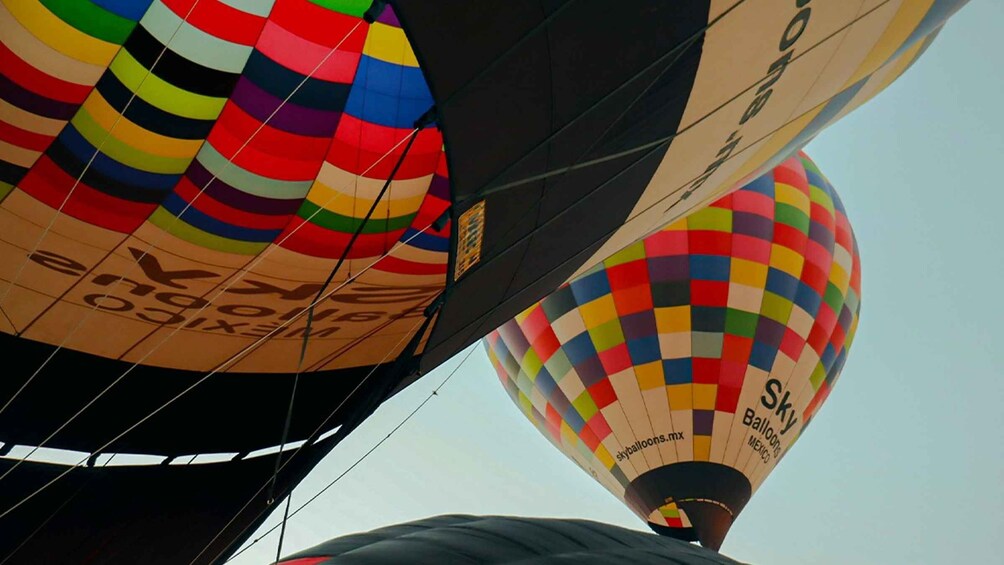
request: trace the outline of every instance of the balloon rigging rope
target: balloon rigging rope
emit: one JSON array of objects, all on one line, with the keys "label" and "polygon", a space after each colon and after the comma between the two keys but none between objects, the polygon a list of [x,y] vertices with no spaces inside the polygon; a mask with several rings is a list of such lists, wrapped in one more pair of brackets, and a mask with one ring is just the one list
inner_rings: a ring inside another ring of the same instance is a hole
[{"label": "balloon rigging rope", "polygon": [[[306,322],[295,375],[293,380],[282,432],[279,451],[276,453],[274,470],[268,488],[267,504],[271,505],[274,501],[274,496],[284,450],[288,438],[293,416],[297,387],[306,357],[316,304],[325,290],[331,283],[353,247],[355,243],[391,185],[398,171],[409,153],[420,130],[416,127],[408,138],[408,142],[384,183],[381,190],[360,222],[342,252],[340,257],[319,289],[314,302],[308,309]],[[281,551],[283,535],[280,536],[277,552],[277,561]],[[285,511],[288,516],[289,509],[289,499]],[[390,209],[388,204],[388,215]]]},{"label": "balloon rigging rope", "polygon": [[[305,311],[301,311],[250,345],[231,356],[205,375],[100,447],[93,451],[97,453],[103,451],[130,432],[191,391],[219,372],[232,365],[302,316]],[[314,301],[311,306],[328,298],[357,279],[375,265],[426,231],[431,224],[396,245],[386,253],[367,265],[357,273],[327,293],[319,300]],[[16,503],[0,513],[0,520],[11,512],[61,479],[74,469],[83,465],[91,457],[88,455]],[[48,441],[96,401],[99,395],[78,412],[45,440]],[[3,474],[0,481],[16,469],[29,456],[25,456]],[[100,394],[104,394],[112,386],[123,378],[136,367],[137,362]],[[36,446],[31,453],[36,451],[42,446]]]},{"label": "balloon rigging rope", "polygon": [[[44,520],[42,524],[21,542],[18,547],[13,550],[10,554],[8,554],[4,561],[0,561],[0,565],[5,562],[13,555],[26,543],[36,534],[44,527],[45,523],[47,523],[69,502],[68,498],[66,501],[57,508]],[[349,394],[349,396],[357,390],[377,369],[381,365],[385,362],[390,353],[402,344],[404,340],[411,332],[408,332],[402,336],[392,349],[391,347],[388,351],[378,364],[374,367],[371,370],[353,390]],[[313,433],[311,437],[317,436],[330,419],[344,403],[349,398],[346,398],[342,403],[331,412],[328,417]],[[303,446],[299,446],[290,456],[290,460],[293,458],[302,447]],[[412,326],[411,330],[414,331],[418,326],[421,322],[416,320],[416,323]],[[260,494],[265,487],[268,483],[264,484],[256,494]],[[110,457],[102,466],[106,466],[111,461]],[[78,491],[72,496],[74,497],[83,488],[82,485]],[[208,549],[208,544],[202,551],[199,555],[207,549]],[[221,531],[216,537],[218,537],[223,532]],[[285,463],[280,469],[280,470],[285,467]],[[80,466],[79,461],[76,466]],[[190,460],[186,465],[191,463]],[[228,524],[224,529],[229,526],[229,522]],[[232,518],[231,522],[234,520]],[[214,542],[216,538],[213,539]],[[211,540],[210,544],[213,542]],[[111,456],[114,457],[114,454]]]},{"label": "balloon rigging rope", "polygon": [[278,563],[280,561],[286,527],[290,514],[290,510],[292,498],[292,489],[288,495],[287,495],[283,518],[281,522],[281,525],[279,537],[277,545],[276,556],[275,562]]},{"label": "balloon rigging rope", "polygon": [[201,0],[195,0],[154,60],[149,69],[147,69],[137,86],[107,131],[76,179],[40,236],[35,242],[32,249],[21,263],[13,278],[0,297],[0,311],[10,323],[16,333],[18,332],[17,327],[2,308],[12,288],[18,283],[31,256],[37,252],[39,247],[61,215],[64,208],[95,160],[111,136],[112,132],[116,127],[135,99],[148,78],[167,51],[169,46],[187,21]]},{"label": "balloon rigging rope", "polygon": [[[404,333],[394,346],[386,351],[382,359],[376,364],[369,371],[329,414],[324,421],[315,428],[309,438],[317,437],[327,425],[330,420],[388,359],[393,351],[402,345],[407,337],[411,335],[423,321],[417,319],[408,332]],[[240,516],[267,487],[273,481],[270,477],[249,499],[217,533],[192,560],[190,565],[195,563],[202,555]],[[309,440],[296,448],[279,468],[278,472],[282,471],[299,453],[310,442]]]},{"label": "balloon rigging rope", "polygon": [[273,526],[225,561],[222,564],[228,563],[243,553],[284,524],[286,520],[291,519],[322,495],[362,462],[384,443],[388,440],[425,406],[452,378],[466,362],[477,348],[476,344],[470,347],[461,361],[440,383],[436,388],[386,435],[361,456],[346,469],[305,502],[297,507],[283,522]]},{"label": "balloon rigging rope", "polygon": [[[218,173],[214,173],[211,177],[195,195],[161,232],[160,237],[148,242],[141,254],[135,257],[128,270],[114,281],[100,299],[95,301],[89,310],[66,335],[57,346],[34,372],[0,408],[1,415],[41,372],[55,356],[83,326],[97,310],[99,306],[134,270],[160,240],[180,219],[219,176],[233,166],[233,162],[237,157],[306,83],[359,27],[363,20],[359,20],[341,40],[336,43],[321,60],[293,89],[227,160]],[[59,216],[61,211],[86,172],[86,166],[76,180],[75,184],[45,231],[37,241],[29,256],[35,253],[51,227]],[[91,162],[95,159],[114,128],[120,120],[137,94],[133,93],[129,101],[118,116],[102,142],[91,157]],[[9,290],[15,285],[27,263],[27,258],[22,264],[17,274],[0,299],[1,306]],[[360,176],[364,175],[385,158],[408,138],[404,138],[387,153],[367,168]],[[310,220],[337,197],[339,193],[335,193],[327,202],[312,213],[306,220]],[[167,43],[143,79],[150,74],[167,49]],[[303,222],[295,228],[276,245],[280,245],[307,222]],[[199,0],[196,0],[187,17]],[[246,267],[240,276],[247,272]],[[259,260],[251,266],[257,266]],[[142,81],[136,91],[142,86]]]},{"label": "balloon rigging rope", "polygon": [[86,480],[85,483],[80,485],[72,494],[64,498],[62,502],[28,535],[0,561],[0,565],[6,563],[39,532],[65,507],[80,494],[86,484]]}]

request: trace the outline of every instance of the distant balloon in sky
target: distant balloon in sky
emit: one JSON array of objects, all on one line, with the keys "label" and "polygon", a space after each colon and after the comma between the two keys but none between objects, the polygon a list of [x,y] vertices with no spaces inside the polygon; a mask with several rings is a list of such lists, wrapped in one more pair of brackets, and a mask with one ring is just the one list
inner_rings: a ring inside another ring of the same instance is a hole
[{"label": "distant balloon in sky", "polygon": [[546,437],[651,525],[655,531],[718,549],[732,524],[759,485],[798,438],[827,397],[841,371],[857,325],[860,301],[860,262],[852,230],[837,194],[808,157],[799,153],[732,194],[618,252],[491,333],[483,342],[508,394]]}]

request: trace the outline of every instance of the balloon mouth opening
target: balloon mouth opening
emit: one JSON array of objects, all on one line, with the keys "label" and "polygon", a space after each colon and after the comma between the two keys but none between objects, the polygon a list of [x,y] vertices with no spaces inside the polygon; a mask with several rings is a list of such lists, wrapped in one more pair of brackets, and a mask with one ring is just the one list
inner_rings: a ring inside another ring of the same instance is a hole
[{"label": "balloon mouth opening", "polygon": [[647,524],[653,532],[662,536],[689,542],[699,541],[696,533],[692,527],[674,527],[647,522]]},{"label": "balloon mouth opening", "polygon": [[687,541],[698,541],[702,546],[718,551],[734,521],[751,497],[752,489],[750,482],[741,472],[721,464],[708,462],[682,462],[650,470],[635,478],[625,491],[625,500],[635,511],[644,516],[667,504],[673,503],[687,516],[690,527],[675,527],[649,523],[650,528],[658,534]]}]

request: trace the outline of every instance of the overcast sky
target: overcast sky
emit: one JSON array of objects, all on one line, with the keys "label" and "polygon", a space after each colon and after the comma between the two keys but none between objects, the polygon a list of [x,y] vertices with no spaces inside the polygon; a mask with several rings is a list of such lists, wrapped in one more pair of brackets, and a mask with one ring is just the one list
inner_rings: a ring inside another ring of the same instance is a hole
[{"label": "overcast sky", "polygon": [[[998,168],[1004,158],[1004,1],[974,0],[953,17],[932,47],[905,75],[875,99],[825,131],[805,149],[840,192],[856,232],[863,259],[863,317],[840,383],[807,432],[755,495],[734,526],[721,551],[741,561],[768,565],[869,563],[880,564],[997,563],[1004,552],[1004,310],[1001,299],[1004,276],[1004,188]],[[510,403],[480,345],[440,394],[378,450],[288,524],[284,555],[341,535],[442,513],[497,514],[588,518],[641,530],[648,530],[629,510],[551,446]],[[391,401],[326,458],[293,494],[294,507],[319,490],[382,438],[461,361],[461,354]],[[277,537],[273,534],[230,563],[263,564],[274,559]]]}]

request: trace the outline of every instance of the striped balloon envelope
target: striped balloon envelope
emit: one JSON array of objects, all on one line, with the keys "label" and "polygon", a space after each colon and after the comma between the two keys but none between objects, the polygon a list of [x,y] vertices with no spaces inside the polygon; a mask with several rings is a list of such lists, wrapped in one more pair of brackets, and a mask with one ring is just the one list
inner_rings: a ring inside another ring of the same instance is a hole
[{"label": "striped balloon envelope", "polygon": [[841,371],[858,322],[860,291],[860,265],[855,239],[838,196],[810,159],[801,153],[722,199],[618,252],[485,337],[484,344],[502,382],[515,403],[546,437],[660,533],[693,540],[718,550],[731,524],[755,491],[804,430],[827,397]]}]

